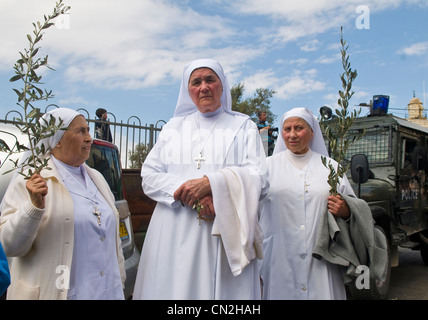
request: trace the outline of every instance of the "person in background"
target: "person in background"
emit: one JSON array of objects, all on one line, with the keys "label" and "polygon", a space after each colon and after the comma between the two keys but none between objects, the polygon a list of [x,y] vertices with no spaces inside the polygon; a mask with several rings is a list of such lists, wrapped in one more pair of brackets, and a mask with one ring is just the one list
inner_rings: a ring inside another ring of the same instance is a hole
[{"label": "person in background", "polygon": [[107,110],[102,108],[98,108],[96,111],[96,115],[99,119],[98,120],[95,124],[95,138],[104,140],[110,142],[112,142],[112,137],[109,123],[107,123]]},{"label": "person in background", "polygon": [[[28,181],[20,173],[14,176],[5,194],[1,207],[0,230],[0,241],[8,258],[12,258],[11,267],[11,283],[7,293],[7,299],[55,300],[124,299],[123,289],[125,278],[124,260],[119,233],[119,217],[113,194],[101,173],[85,164],[90,154],[92,140],[87,122],[83,115],[73,110],[65,108],[57,108],[45,114],[43,118],[48,122],[53,115],[58,126],[61,118],[64,130],[58,130],[54,135],[39,142],[38,147],[44,146],[47,151],[43,158],[47,158],[50,170],[44,169],[39,173],[34,173]],[[22,156],[28,158],[28,151]]]},{"label": "person in background", "polygon": [[[259,132],[263,129],[269,130],[268,131],[267,137],[268,135],[268,151],[267,155],[270,156],[272,155],[275,145],[274,143],[273,132],[276,128],[271,128],[271,126],[267,124],[266,123],[267,119],[267,115],[265,111],[260,111],[258,112],[258,116],[259,122],[258,120],[257,126],[259,130]],[[276,130],[277,132],[277,127]]]}]

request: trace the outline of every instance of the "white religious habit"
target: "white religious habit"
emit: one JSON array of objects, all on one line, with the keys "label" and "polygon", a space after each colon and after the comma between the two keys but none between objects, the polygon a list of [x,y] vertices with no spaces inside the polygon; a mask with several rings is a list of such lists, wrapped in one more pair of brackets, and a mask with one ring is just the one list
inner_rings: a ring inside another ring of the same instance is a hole
[{"label": "white religious habit", "polygon": [[[320,219],[327,209],[327,199],[329,195],[329,186],[327,182],[329,171],[322,163],[320,154],[310,151],[306,155],[298,156],[287,150],[269,157],[268,163],[270,182],[270,188],[267,196],[261,203],[261,214],[260,223],[264,236],[264,259],[261,264],[261,276],[263,283],[263,297],[270,300],[291,299],[303,300],[310,299],[346,299],[346,294],[341,267],[330,263],[324,260],[318,260],[312,257],[312,252],[316,241],[318,226]],[[339,189],[343,194],[353,194],[352,188],[345,176]],[[294,163],[302,164],[300,169]]]},{"label": "white religious habit", "polygon": [[[317,239],[317,234],[320,218],[326,213],[330,186],[327,181],[330,170],[322,164],[321,157],[328,154],[317,122],[310,111],[303,108],[296,108],[283,116],[281,128],[287,117],[297,116],[303,118],[313,128],[314,136],[309,145],[310,149],[306,154],[296,155],[286,148],[281,134],[278,139],[273,156],[268,158],[268,167],[270,187],[268,194],[260,203],[260,225],[263,231],[264,238],[263,247],[264,258],[260,265],[260,269],[263,286],[263,298],[273,300],[290,299],[294,300],[319,299],[323,300],[336,299],[346,299],[346,294],[341,267],[330,263],[324,260],[317,260],[311,256]],[[338,191],[342,194],[355,195],[345,175],[340,184]],[[333,165],[337,166],[337,162],[327,157]]]},{"label": "white religious habit", "polygon": [[[257,202],[266,194],[268,187],[266,176],[266,161],[256,125],[246,116],[231,111],[230,92],[227,81],[219,64],[210,60],[200,60],[188,65],[185,70],[181,92],[175,115],[163,128],[156,144],[145,161],[142,170],[142,185],[145,193],[157,202],[143,246],[134,292],[134,299],[260,299],[260,285],[257,259],[262,257],[262,236],[258,223]],[[223,85],[222,107],[212,113],[204,114],[199,112],[186,95],[188,79],[193,70],[202,66],[212,68],[219,76]],[[197,211],[174,200],[173,193],[187,180],[199,178],[208,176],[212,188],[214,208],[216,213],[214,221],[199,221]],[[187,109],[183,105],[183,100],[188,101]]]}]

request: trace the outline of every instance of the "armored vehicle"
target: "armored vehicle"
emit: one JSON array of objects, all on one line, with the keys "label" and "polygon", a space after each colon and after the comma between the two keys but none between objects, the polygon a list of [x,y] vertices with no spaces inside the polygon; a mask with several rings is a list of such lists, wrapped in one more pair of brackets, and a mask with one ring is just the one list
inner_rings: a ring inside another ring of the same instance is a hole
[{"label": "armored vehicle", "polygon": [[[376,113],[371,112],[370,116],[357,118],[349,131],[350,138],[365,129],[366,133],[363,138],[351,145],[347,152],[346,159],[351,161],[351,167],[347,174],[357,196],[363,199],[368,203],[377,227],[382,229],[389,242],[390,263],[391,267],[398,266],[398,247],[409,248],[420,251],[424,263],[428,266],[428,211],[427,192],[428,186],[427,175],[428,171],[427,160],[428,138],[428,128],[419,125],[384,112]],[[387,281],[381,284],[377,283],[369,290],[351,290],[352,296],[371,298],[385,298],[389,287],[390,271]]]}]

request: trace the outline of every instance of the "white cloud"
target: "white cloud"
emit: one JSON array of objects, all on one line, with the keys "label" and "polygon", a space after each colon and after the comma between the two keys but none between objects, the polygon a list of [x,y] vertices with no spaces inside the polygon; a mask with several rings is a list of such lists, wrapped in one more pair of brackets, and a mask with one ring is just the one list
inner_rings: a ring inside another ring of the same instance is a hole
[{"label": "white cloud", "polygon": [[247,92],[253,92],[259,88],[268,88],[276,91],[275,97],[286,100],[294,97],[316,91],[320,91],[326,89],[326,84],[316,79],[317,77],[317,72],[314,68],[306,71],[295,70],[291,75],[283,77],[278,77],[273,70],[267,70],[261,71],[247,78],[243,81]]},{"label": "white cloud", "polygon": [[[180,7],[173,1],[145,0],[147,1],[129,0],[119,2],[112,0],[94,1],[75,0],[69,1],[71,5],[70,28],[60,30],[53,27],[47,31],[42,42],[41,54],[49,51],[50,61],[54,68],[65,70],[66,78],[73,82],[87,83],[97,87],[132,89],[154,86],[177,81],[180,77],[184,65],[191,60],[202,57],[227,58],[229,61],[239,53],[239,65],[259,55],[263,50],[233,43],[235,32],[229,21],[219,16],[211,16],[199,13],[188,7]],[[0,55],[0,69],[9,69],[18,57],[18,51],[27,46],[25,34],[32,32],[31,23],[43,19],[43,15],[52,11],[55,1],[38,2],[27,0],[23,1],[1,1],[0,12],[8,12],[8,16],[0,19],[0,26],[5,30],[10,30],[5,34]]]},{"label": "white cloud", "polygon": [[306,58],[299,58],[297,59],[285,61],[281,59],[276,62],[279,64],[287,63],[294,66],[296,65],[299,66],[302,66],[308,63],[308,59]]},{"label": "white cloud", "polygon": [[300,49],[305,52],[309,52],[316,51],[318,50],[320,46],[320,42],[316,39],[312,40],[310,40],[302,44],[301,43]]},{"label": "white cloud", "polygon": [[[70,29],[58,29],[54,27],[48,30],[41,44],[42,52],[49,52],[50,62],[55,69],[64,71],[64,82],[98,88],[117,89],[129,89],[152,88],[156,86],[178,82],[185,64],[196,58],[213,57],[222,63],[232,85],[244,80],[247,91],[251,92],[258,88],[271,88],[277,91],[275,97],[286,99],[311,92],[324,90],[326,86],[314,69],[307,69],[312,62],[325,64],[334,62],[338,56],[321,55],[316,61],[308,56],[324,45],[314,38],[323,32],[338,32],[341,25],[355,27],[356,7],[361,4],[360,0],[345,1],[341,0],[238,0],[233,2],[222,0],[203,1],[197,5],[213,9],[218,7],[222,10],[197,10],[193,1],[153,0],[125,0],[120,2],[113,0],[64,0],[71,5]],[[51,12],[57,0],[0,0],[0,27],[4,30],[0,55],[0,71],[10,70],[18,56],[18,51],[27,46],[26,34],[32,31],[31,23],[43,19],[43,15]],[[262,70],[250,76],[248,66],[250,62],[266,59],[271,49],[277,50],[293,40],[306,56],[292,56],[293,68],[307,68],[294,71],[286,77],[280,74],[282,68]],[[372,13],[396,7],[403,4],[422,5],[426,0],[369,0],[364,3]],[[427,51],[428,41],[403,49],[403,53],[409,55]],[[72,93],[64,101],[79,101],[80,94]],[[265,24],[248,22],[260,18],[270,22]],[[337,51],[340,44],[335,44],[330,47]],[[244,28],[237,21],[249,23]]]},{"label": "white cloud", "polygon": [[337,54],[329,56],[323,55],[317,59],[316,58],[316,63],[325,64],[329,64],[334,63],[341,60],[341,54]]},{"label": "white cloud", "polygon": [[428,41],[426,42],[421,42],[413,44],[398,51],[397,53],[409,56],[414,56],[423,55],[428,53]]},{"label": "white cloud", "polygon": [[272,20],[272,25],[269,31],[264,30],[269,36],[265,38],[276,43],[286,43],[318,35],[330,30],[339,30],[340,26],[350,27],[355,28],[355,24],[356,18],[360,15],[356,11],[357,7],[363,4],[370,10],[370,14],[386,10],[391,10],[404,4],[415,6],[425,7],[428,5],[426,0],[367,0],[362,3],[361,0],[304,0],[300,1],[290,0],[238,0],[231,2],[217,1],[226,4],[235,12],[251,16],[264,16]]}]

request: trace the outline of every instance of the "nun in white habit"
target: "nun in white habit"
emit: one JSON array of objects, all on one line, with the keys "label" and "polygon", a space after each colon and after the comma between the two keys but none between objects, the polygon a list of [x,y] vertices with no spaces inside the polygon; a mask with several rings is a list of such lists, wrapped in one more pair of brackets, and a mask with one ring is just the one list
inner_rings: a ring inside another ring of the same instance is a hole
[{"label": "nun in white habit", "polygon": [[[143,191],[157,202],[143,246],[134,293],[134,299],[260,299],[260,285],[257,259],[262,257],[262,235],[258,224],[257,213],[258,201],[266,194],[268,187],[266,176],[266,160],[257,127],[249,117],[231,110],[231,98],[229,84],[220,64],[212,59],[195,60],[185,67],[174,117],[164,126],[157,142],[145,161],[141,172]],[[198,213],[193,206],[203,209]]]},{"label": "nun in white habit", "polygon": [[[303,108],[296,108],[284,113],[281,122],[281,133],[278,138],[273,156],[268,158],[268,168],[270,180],[270,188],[268,194],[260,204],[260,223],[264,236],[264,259],[261,264],[261,275],[263,286],[263,299],[297,299],[301,300],[312,299],[346,299],[345,288],[340,267],[312,257],[312,253],[317,237],[318,225],[322,216],[328,208],[332,214],[340,218],[349,219],[350,212],[344,200],[336,196],[329,196],[329,189],[328,180],[329,170],[322,164],[321,157],[328,155],[318,121],[309,109]],[[339,193],[344,194],[355,195],[346,177],[340,182]],[[336,165],[335,161],[328,158]]]},{"label": "nun in white habit", "polygon": [[[119,218],[113,194],[101,173],[89,167],[84,163],[89,157],[92,139],[89,133],[89,127],[83,115],[70,109],[58,108],[45,114],[43,118],[49,121],[51,115],[55,118],[57,126],[61,118],[64,130],[58,130],[56,134],[39,142],[39,146],[43,143],[48,151],[43,157],[49,158],[48,165],[51,170],[44,169],[27,180],[19,174],[15,175],[6,192],[1,206],[0,239],[6,254],[11,260],[11,284],[7,293],[7,299],[42,299],[46,300],[63,299],[124,299],[123,288],[125,277],[124,262],[119,235]],[[22,156],[28,157],[28,152]]]}]

